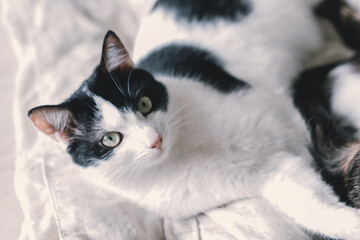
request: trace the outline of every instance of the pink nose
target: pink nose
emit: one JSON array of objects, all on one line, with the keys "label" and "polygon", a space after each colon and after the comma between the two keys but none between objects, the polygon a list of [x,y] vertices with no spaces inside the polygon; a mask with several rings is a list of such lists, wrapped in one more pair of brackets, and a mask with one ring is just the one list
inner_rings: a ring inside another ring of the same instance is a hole
[{"label": "pink nose", "polygon": [[150,148],[156,148],[160,150],[161,150],[162,146],[162,137],[163,136],[159,135],[156,141],[152,144],[151,144]]}]

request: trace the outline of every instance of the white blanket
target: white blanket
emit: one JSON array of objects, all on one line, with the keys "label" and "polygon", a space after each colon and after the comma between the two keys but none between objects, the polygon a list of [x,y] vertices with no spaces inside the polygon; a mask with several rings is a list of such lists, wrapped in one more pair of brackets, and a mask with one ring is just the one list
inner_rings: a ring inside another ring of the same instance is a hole
[{"label": "white blanket", "polygon": [[218,209],[212,210],[194,218],[182,221],[163,220],[145,212],[119,196],[90,184],[80,176],[78,167],[72,163],[64,148],[36,131],[26,116],[28,110],[38,105],[59,103],[69,96],[92,71],[100,59],[100,53],[103,36],[108,29],[115,30],[130,50],[139,22],[139,16],[148,9],[141,1],[134,1],[130,4],[122,0],[85,1],[75,0],[6,0],[5,15],[8,25],[12,30],[11,35],[16,45],[16,52],[20,66],[16,81],[15,119],[17,148],[16,173],[16,187],[17,195],[21,202],[25,217],[20,240],[35,239],[39,240],[110,239],[162,239],[162,235],[169,239],[262,239],[311,239],[289,219],[260,199],[243,199]]}]

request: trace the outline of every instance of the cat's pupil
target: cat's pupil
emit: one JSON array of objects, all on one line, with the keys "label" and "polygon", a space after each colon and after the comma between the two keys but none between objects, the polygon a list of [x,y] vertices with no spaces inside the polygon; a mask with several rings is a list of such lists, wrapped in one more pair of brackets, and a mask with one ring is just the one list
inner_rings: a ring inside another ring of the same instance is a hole
[{"label": "cat's pupil", "polygon": [[139,111],[143,114],[147,114],[151,111],[152,107],[152,103],[150,99],[148,97],[144,96],[140,98],[138,103],[138,107]]}]

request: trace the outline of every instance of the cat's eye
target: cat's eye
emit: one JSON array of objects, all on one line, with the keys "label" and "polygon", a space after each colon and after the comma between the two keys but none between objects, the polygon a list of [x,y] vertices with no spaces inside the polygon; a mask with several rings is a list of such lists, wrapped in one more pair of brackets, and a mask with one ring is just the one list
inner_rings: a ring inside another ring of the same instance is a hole
[{"label": "cat's eye", "polygon": [[114,148],[118,146],[122,140],[122,134],[118,132],[108,132],[102,137],[101,142],[102,145],[108,148]]},{"label": "cat's eye", "polygon": [[148,97],[144,96],[140,98],[138,102],[138,107],[139,111],[143,114],[147,114],[151,111],[152,107],[152,103],[150,99]]}]

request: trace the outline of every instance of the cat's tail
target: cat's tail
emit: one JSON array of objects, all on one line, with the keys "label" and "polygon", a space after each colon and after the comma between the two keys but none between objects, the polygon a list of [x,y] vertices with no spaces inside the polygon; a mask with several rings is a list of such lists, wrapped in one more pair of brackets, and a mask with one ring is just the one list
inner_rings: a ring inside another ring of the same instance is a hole
[{"label": "cat's tail", "polygon": [[344,0],[324,0],[314,9],[317,15],[326,19],[331,22],[334,27],[345,44],[353,50],[360,51],[360,13],[348,1]]}]

